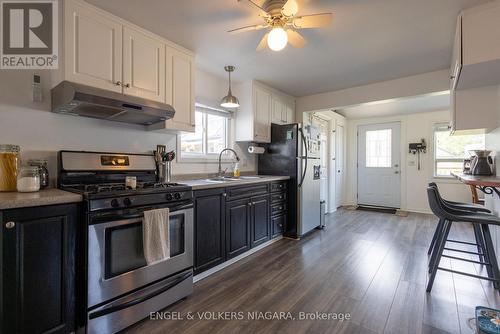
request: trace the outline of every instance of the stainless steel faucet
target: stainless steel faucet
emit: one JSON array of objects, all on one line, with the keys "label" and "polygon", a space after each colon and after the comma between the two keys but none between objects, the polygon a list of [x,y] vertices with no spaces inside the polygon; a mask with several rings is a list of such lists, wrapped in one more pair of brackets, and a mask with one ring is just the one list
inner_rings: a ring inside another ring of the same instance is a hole
[{"label": "stainless steel faucet", "polygon": [[219,155],[218,166],[218,177],[220,178],[224,177],[225,172],[222,171],[221,162],[222,154],[226,151],[230,151],[234,153],[235,157],[238,162],[240,161],[240,159],[235,150],[228,148],[226,148],[222,150]]}]

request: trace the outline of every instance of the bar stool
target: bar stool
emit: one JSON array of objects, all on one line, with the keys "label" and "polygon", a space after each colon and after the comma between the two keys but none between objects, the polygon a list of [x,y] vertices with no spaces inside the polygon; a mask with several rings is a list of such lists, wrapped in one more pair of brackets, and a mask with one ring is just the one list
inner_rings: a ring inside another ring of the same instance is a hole
[{"label": "bar stool", "polygon": [[[489,224],[500,226],[500,218],[490,214],[479,213],[473,214],[469,212],[463,215],[463,211],[451,209],[445,206],[441,201],[436,187],[428,187],[427,190],[429,204],[433,213],[443,222],[443,229],[436,239],[431,260],[431,264],[430,275],[426,291],[430,292],[434,282],[437,271],[441,270],[476,278],[492,281],[496,289],[500,289],[500,274],[491,236],[489,228]],[[484,240],[484,261],[478,261],[447,255],[443,255],[443,250],[457,251],[459,252],[478,255],[479,253],[470,252],[447,248],[445,247],[451,227],[453,222],[467,222],[479,225],[482,239]],[[488,277],[481,276],[464,272],[439,267],[440,260],[443,257],[484,265],[487,267]]]},{"label": "bar stool", "polygon": [[[440,200],[443,204],[445,206],[453,210],[463,211],[462,214],[489,213],[491,213],[491,211],[484,207],[480,205],[450,201],[443,199],[439,192],[439,190],[436,183],[432,182],[429,183],[429,187],[434,187]],[[473,223],[473,227],[476,243],[472,243],[463,241],[449,239],[447,241],[455,243],[477,246],[478,253],[480,253],[479,258],[482,262],[484,260],[483,256],[484,250],[484,243],[480,229],[479,225]],[[438,236],[443,230],[444,221],[440,219],[436,228],[428,250],[428,255],[430,255],[436,243]]]}]

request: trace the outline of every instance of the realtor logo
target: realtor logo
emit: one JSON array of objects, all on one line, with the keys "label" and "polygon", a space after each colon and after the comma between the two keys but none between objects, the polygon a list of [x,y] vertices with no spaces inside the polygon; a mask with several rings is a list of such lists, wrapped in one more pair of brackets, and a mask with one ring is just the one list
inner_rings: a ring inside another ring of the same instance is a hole
[{"label": "realtor logo", "polygon": [[2,40],[2,44],[0,68],[5,69],[54,69],[58,67],[58,20],[57,1],[2,1],[1,6],[2,30],[1,34]]}]

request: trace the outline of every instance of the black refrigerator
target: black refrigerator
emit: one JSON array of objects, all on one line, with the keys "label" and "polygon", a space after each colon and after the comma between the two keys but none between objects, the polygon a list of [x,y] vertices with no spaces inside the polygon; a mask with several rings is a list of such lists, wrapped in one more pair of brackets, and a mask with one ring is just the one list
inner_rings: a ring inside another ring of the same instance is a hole
[{"label": "black refrigerator", "polygon": [[271,124],[271,143],[263,145],[265,152],[258,157],[258,170],[260,175],[277,175],[290,177],[288,192],[290,207],[284,235],[293,238],[299,238],[320,226],[320,171],[321,167],[320,158],[320,133],[318,129],[310,125],[304,126],[295,123],[283,125]]}]

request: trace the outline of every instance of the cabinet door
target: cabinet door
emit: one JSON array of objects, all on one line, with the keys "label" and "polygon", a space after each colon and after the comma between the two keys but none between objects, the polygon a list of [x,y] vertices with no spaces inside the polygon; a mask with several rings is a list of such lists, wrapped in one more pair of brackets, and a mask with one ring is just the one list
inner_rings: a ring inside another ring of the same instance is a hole
[{"label": "cabinet door", "polygon": [[271,118],[272,123],[279,124],[283,124],[283,105],[280,100],[273,98],[272,99],[272,120]]},{"label": "cabinet door", "polygon": [[254,122],[254,136],[256,141],[263,142],[270,142],[270,132],[271,100],[271,94],[268,92],[258,87],[254,87],[254,113],[255,117]]},{"label": "cabinet door", "polygon": [[225,228],[224,224],[225,218],[225,194],[220,191],[215,191],[215,194],[200,197],[196,197],[195,204],[195,257],[194,261],[195,265],[195,275],[223,262],[225,258],[225,240],[224,232]]},{"label": "cabinet door", "polygon": [[122,25],[94,10],[84,7],[73,1],[66,1],[65,6],[65,79],[74,82],[121,93],[123,88],[120,84],[122,80]]},{"label": "cabinet door", "polygon": [[269,195],[254,197],[251,200],[252,213],[251,226],[251,246],[254,247],[265,242],[269,240],[270,234],[270,226]]},{"label": "cabinet door", "polygon": [[3,315],[1,333],[69,333],[75,330],[75,258],[76,246],[77,206],[73,205],[56,206],[26,209],[8,210],[1,213],[1,236],[3,245],[2,254],[2,303]]},{"label": "cabinet door", "polygon": [[161,102],[165,102],[165,79],[166,75],[165,68],[165,45],[160,41],[143,33],[124,26],[123,33],[123,73],[124,93],[127,94]]},{"label": "cabinet door", "polygon": [[172,105],[175,110],[175,115],[173,119],[167,121],[167,128],[174,130],[189,131],[193,132],[195,124],[194,71],[195,72],[193,57],[167,46],[166,51],[166,102]]},{"label": "cabinet door", "polygon": [[226,216],[226,257],[229,259],[241,254],[250,249],[250,217],[251,205],[249,199],[244,199],[227,203]]},{"label": "cabinet door", "polygon": [[294,109],[287,105],[284,105],[283,114],[283,121],[285,124],[289,124],[294,122]]},{"label": "cabinet door", "polygon": [[286,224],[287,216],[286,214],[283,214],[272,218],[272,224],[271,222],[272,228],[272,237],[274,238],[278,236],[283,234],[284,228]]}]

